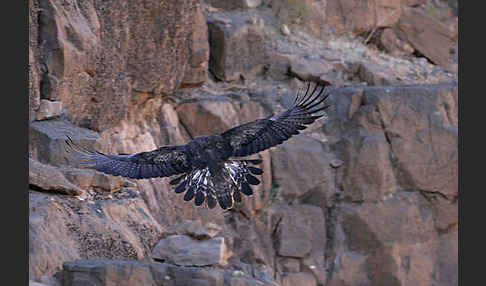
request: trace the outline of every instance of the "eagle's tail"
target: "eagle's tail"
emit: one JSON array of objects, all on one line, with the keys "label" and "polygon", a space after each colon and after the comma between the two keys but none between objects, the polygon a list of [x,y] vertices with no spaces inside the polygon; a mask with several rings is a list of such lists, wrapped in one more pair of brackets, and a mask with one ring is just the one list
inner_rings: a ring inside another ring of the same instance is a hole
[{"label": "eagle's tail", "polygon": [[185,192],[184,200],[189,201],[194,198],[195,206],[200,206],[206,201],[208,208],[213,209],[218,202],[222,209],[227,209],[232,207],[234,202],[241,202],[241,193],[250,197],[254,192],[249,185],[257,185],[261,182],[254,175],[261,175],[264,170],[250,165],[255,165],[261,163],[261,160],[230,160],[211,168],[207,167],[203,169],[195,169],[185,174],[174,179],[169,184],[178,186],[175,189],[176,194]]}]

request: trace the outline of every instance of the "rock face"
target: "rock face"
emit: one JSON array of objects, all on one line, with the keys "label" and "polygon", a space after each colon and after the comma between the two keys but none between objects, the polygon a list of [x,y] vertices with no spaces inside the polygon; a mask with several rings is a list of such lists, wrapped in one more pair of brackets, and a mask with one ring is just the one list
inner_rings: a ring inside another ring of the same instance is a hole
[{"label": "rock face", "polygon": [[[432,49],[416,30],[425,22],[424,1],[200,1],[44,1],[30,0],[29,5],[29,273],[30,284],[61,285],[275,285],[458,285],[458,94],[456,73],[414,57],[420,54],[435,61],[427,52]],[[67,134],[77,145],[110,154],[147,152],[163,145],[181,145],[196,136],[220,132],[237,125],[284,110],[285,97],[301,86],[293,76],[339,85],[329,98],[328,116],[281,145],[254,156],[263,159],[262,185],[231,210],[197,208],[174,193],[168,178],[130,180],[80,168],[79,162],[65,151]],[[359,41],[330,37],[321,42],[333,22],[345,32],[354,31],[367,37],[374,30],[380,41],[405,59],[394,58]],[[294,13],[300,4],[313,13],[306,18]],[[443,34],[431,22],[425,35]],[[310,34],[285,20],[293,19],[309,30]],[[287,24],[291,33],[283,36],[279,28]],[[207,74],[209,65],[217,80]]]},{"label": "rock face", "polygon": [[256,21],[251,18],[249,14],[243,12],[230,15],[217,13],[207,15],[209,39],[211,47],[209,66],[210,71],[220,80],[229,81],[237,80],[241,76],[246,78],[262,72],[265,58],[265,46],[262,32]]},{"label": "rock face", "polygon": [[[144,1],[142,6],[139,1],[129,1],[109,3],[102,1],[73,2],[67,6],[56,0],[39,2],[39,27],[31,27],[32,32],[38,29],[39,37],[43,40],[38,48],[42,59],[46,66],[46,71],[40,75],[41,98],[62,102],[64,108],[68,109],[72,122],[100,130],[114,125],[125,116],[132,98],[146,95],[157,96],[170,93],[181,86],[197,86],[202,84],[206,78],[208,50],[204,20],[198,1]],[[34,92],[31,92],[32,110],[36,109]],[[33,64],[32,77],[36,77],[35,63]]]}]

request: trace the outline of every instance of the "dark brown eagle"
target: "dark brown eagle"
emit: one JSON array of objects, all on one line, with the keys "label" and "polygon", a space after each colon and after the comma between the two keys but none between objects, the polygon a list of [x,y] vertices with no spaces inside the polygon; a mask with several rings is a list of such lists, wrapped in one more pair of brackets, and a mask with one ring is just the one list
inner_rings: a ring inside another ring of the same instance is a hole
[{"label": "dark brown eagle", "polygon": [[74,145],[69,137],[66,142],[70,148],[76,152],[85,167],[97,170],[107,174],[135,179],[142,179],[180,175],[170,181],[170,185],[177,185],[174,192],[179,193],[185,192],[184,200],[189,201],[194,198],[195,206],[200,206],[206,201],[208,207],[212,209],[218,202],[222,209],[231,208],[235,202],[241,202],[241,193],[248,196],[254,193],[249,185],[257,185],[261,182],[253,175],[260,175],[264,172],[260,168],[254,167],[262,160],[235,159],[231,158],[248,156],[282,143],[294,135],[298,134],[317,119],[325,115],[324,110],[330,106],[324,104],[330,93],[330,89],[317,83],[312,89],[309,81],[306,87],[298,91],[290,107],[283,112],[249,122],[228,130],[220,134],[196,137],[185,145],[169,146],[164,146],[152,151],[133,154],[126,154],[110,155],[84,149]]}]

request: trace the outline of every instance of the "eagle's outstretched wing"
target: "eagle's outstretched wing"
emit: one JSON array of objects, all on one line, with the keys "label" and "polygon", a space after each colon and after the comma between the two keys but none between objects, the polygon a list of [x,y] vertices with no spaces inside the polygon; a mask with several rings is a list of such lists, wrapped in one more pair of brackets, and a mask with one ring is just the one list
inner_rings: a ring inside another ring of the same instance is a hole
[{"label": "eagle's outstretched wing", "polygon": [[67,144],[69,148],[67,151],[74,151],[85,167],[97,170],[110,175],[127,177],[135,179],[139,179],[161,177],[166,177],[186,172],[192,169],[188,155],[185,151],[184,146],[165,146],[152,151],[133,154],[128,154],[108,155],[100,152],[88,150],[75,145],[68,136]]},{"label": "eagle's outstretched wing", "polygon": [[309,81],[304,94],[298,92],[291,107],[285,111],[265,118],[252,121],[230,129],[221,134],[222,137],[229,141],[233,149],[233,156],[247,156],[280,144],[294,135],[299,134],[299,130],[305,129],[307,125],[312,123],[317,119],[326,114],[323,111],[330,105],[324,105],[324,101],[329,97],[329,89],[322,85],[316,84],[312,89]]}]

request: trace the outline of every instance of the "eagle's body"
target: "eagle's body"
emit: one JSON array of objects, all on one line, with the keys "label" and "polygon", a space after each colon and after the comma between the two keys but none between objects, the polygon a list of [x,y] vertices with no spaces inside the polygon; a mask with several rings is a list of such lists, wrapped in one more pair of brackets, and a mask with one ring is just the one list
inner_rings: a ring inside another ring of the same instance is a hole
[{"label": "eagle's body", "polygon": [[171,181],[171,185],[178,185],[175,189],[176,194],[185,192],[184,200],[189,201],[194,198],[196,205],[200,205],[206,200],[208,208],[214,208],[217,202],[223,209],[232,208],[234,201],[241,202],[241,193],[248,195],[254,194],[250,185],[257,185],[261,182],[253,175],[260,175],[264,171],[251,165],[259,164],[262,160],[238,160],[230,158],[247,156],[280,144],[316,120],[324,115],[322,111],[329,106],[322,104],[330,93],[323,87],[317,92],[319,85],[315,85],[311,93],[310,82],[304,95],[298,93],[292,106],[285,111],[265,118],[252,121],[230,129],[220,134],[196,137],[185,145],[169,146],[164,146],[152,151],[133,154],[127,154],[109,155],[98,152],[92,152],[78,148],[70,140],[66,142],[80,154],[80,158],[84,160],[83,164],[90,168],[112,175],[140,179],[180,175]]}]

